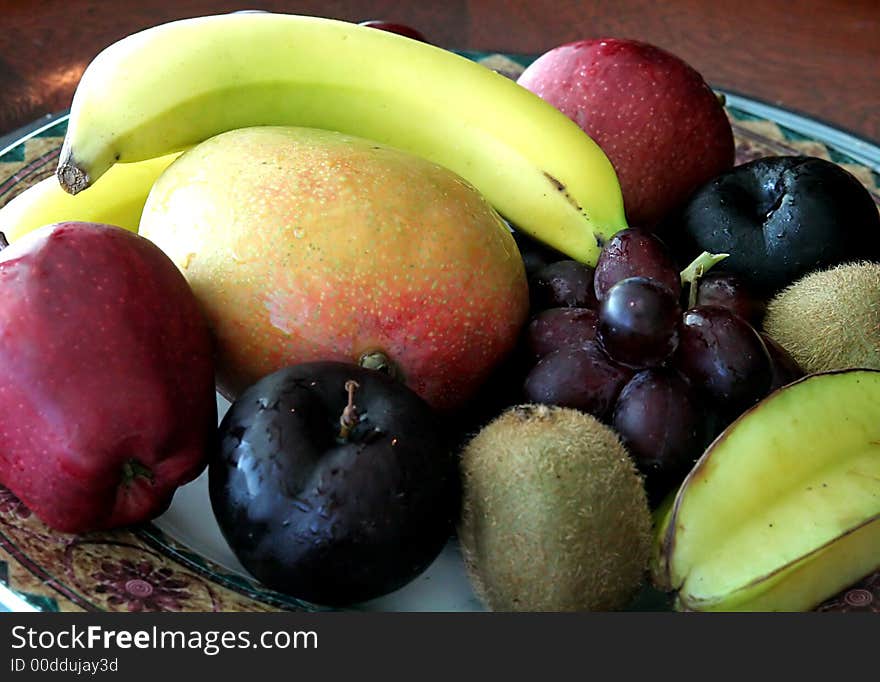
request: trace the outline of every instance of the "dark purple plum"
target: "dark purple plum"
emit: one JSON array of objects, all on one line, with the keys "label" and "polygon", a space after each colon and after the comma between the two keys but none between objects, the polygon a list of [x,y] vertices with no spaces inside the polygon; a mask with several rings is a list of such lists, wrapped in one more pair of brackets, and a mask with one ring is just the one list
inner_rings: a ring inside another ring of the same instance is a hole
[{"label": "dark purple plum", "polygon": [[672,291],[674,296],[679,297],[681,290],[680,272],[666,246],[657,236],[652,233],[633,228],[628,228],[617,233],[607,242],[600,254],[596,266],[594,277],[594,286],[596,298],[601,302],[616,282],[638,276],[656,280]]},{"label": "dark purple plum", "polygon": [[757,328],[761,324],[766,308],[766,302],[755,294],[741,277],[732,274],[719,272],[710,272],[697,280],[697,292],[695,305],[714,305],[724,307],[741,316],[748,322]]},{"label": "dark purple plum", "polygon": [[681,326],[679,344],[674,360],[674,366],[696,387],[712,399],[731,419],[767,395],[771,383],[772,371],[770,356],[758,332],[742,318],[729,310],[718,306],[698,306],[685,312]]},{"label": "dark purple plum", "polygon": [[580,348],[571,349],[567,348],[552,352],[540,360],[528,375],[524,385],[524,397],[529,402],[575,408],[607,421],[619,393],[632,375],[631,371],[612,362],[595,342],[588,342]]},{"label": "dark purple plum", "polygon": [[573,260],[562,260],[550,264],[537,271],[529,280],[532,312],[536,312],[557,307],[589,308],[595,309],[597,303],[593,287],[593,267]]},{"label": "dark purple plum", "polygon": [[857,260],[880,260],[880,216],[871,194],[857,178],[838,164],[821,158],[804,156],[766,156],[737,166],[711,180],[695,191],[675,221],[676,229],[669,235],[676,240],[675,250],[684,259],[691,259],[703,252],[731,254],[717,268],[740,276],[758,293],[768,298],[810,272]]},{"label": "dark purple plum", "polygon": [[688,382],[676,372],[668,369],[650,369],[638,373],[624,386],[616,402],[611,423],[645,478],[647,491],[652,504],[657,503],[681,481],[702,453],[711,435],[709,416]]},{"label": "dark purple plum", "polygon": [[600,305],[597,338],[608,355],[617,362],[636,369],[642,369],[660,365],[675,352],[678,342],[678,329],[681,313],[677,295],[658,281],[642,277],[630,277],[617,283],[610,289]]},{"label": "dark purple plum", "polygon": [[784,386],[803,377],[806,374],[784,347],[767,334],[760,333],[771,360],[772,372],[771,384],[768,393]]},{"label": "dark purple plum", "polygon": [[525,332],[525,342],[530,352],[538,359],[556,350],[580,346],[587,342],[595,340],[598,320],[596,311],[584,308],[553,308],[539,313],[529,323]]},{"label": "dark purple plum", "polygon": [[309,602],[338,606],[382,596],[407,584],[427,568],[452,535],[458,506],[457,463],[440,422],[430,407],[409,388],[381,372],[346,363],[314,362],[284,368],[263,378],[238,396],[219,426],[218,448],[209,465],[209,497],[220,529],[244,567],[268,587]]}]

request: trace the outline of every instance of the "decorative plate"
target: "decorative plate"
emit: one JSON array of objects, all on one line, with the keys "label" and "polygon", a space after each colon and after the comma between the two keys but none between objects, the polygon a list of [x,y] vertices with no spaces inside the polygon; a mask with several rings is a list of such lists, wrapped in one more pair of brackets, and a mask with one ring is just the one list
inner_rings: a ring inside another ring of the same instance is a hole
[{"label": "decorative plate", "polygon": [[[38,611],[231,611],[320,610],[313,606],[266,589],[249,577],[229,550],[212,516],[205,475],[179,490],[170,509],[153,523],[123,530],[75,536],[54,532],[37,520],[7,489],[0,487],[0,609]],[[856,175],[880,204],[880,148],[818,122],[730,93],[724,93],[736,140],[737,164],[769,154],[807,154],[832,160]],[[434,564],[414,582],[392,595],[358,606],[363,610],[464,611],[481,609],[469,586],[454,540]],[[0,207],[20,192],[54,172],[67,122],[67,115],[55,117],[0,148]],[[880,572],[825,603],[819,610],[880,610]],[[530,61],[529,57],[466,52],[467,56],[514,79]],[[661,610],[668,606],[660,595],[645,593],[633,608]],[[229,403],[217,398],[222,415]]]}]

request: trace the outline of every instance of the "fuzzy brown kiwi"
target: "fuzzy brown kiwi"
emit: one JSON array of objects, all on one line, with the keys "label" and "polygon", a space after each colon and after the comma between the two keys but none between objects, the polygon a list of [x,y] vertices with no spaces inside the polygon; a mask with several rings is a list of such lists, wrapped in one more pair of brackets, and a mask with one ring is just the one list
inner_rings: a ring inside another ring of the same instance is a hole
[{"label": "fuzzy brown kiwi", "polygon": [[809,274],[780,292],[769,303],[764,321],[764,330],[787,350],[806,373],[848,368],[880,369],[880,263],[861,262],[838,266]]},{"label": "fuzzy brown kiwi", "polygon": [[651,517],[642,479],[614,431],[593,417],[572,409],[537,405],[523,405],[511,408],[489,424],[469,442],[462,453],[463,507],[459,536],[465,562],[474,590],[487,608],[497,611],[606,611],[624,608],[644,581],[651,548]]}]

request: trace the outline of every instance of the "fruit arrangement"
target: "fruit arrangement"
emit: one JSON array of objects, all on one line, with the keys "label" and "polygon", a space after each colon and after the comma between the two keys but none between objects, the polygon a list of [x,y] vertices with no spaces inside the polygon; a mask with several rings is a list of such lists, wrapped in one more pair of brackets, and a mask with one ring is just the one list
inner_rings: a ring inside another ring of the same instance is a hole
[{"label": "fruit arrangement", "polygon": [[[95,57],[77,88],[56,174],[0,207],[0,279],[7,293],[0,311],[0,406],[0,481],[49,527],[71,533],[120,528],[157,518],[179,487],[207,471],[210,514],[243,567],[265,587],[321,606],[346,606],[387,595],[420,576],[453,538],[475,592],[486,608],[511,612],[629,609],[650,588],[681,610],[811,610],[880,568],[880,307],[880,217],[868,191],[839,165],[813,157],[774,156],[734,166],[733,137],[723,104],[691,66],[650,44],[609,38],[562,45],[536,60],[516,81],[431,44],[418,31],[386,21],[357,23],[248,11],[172,22],[125,38]],[[232,403],[218,425],[215,391]],[[150,70],[134,68],[150,52]]]}]

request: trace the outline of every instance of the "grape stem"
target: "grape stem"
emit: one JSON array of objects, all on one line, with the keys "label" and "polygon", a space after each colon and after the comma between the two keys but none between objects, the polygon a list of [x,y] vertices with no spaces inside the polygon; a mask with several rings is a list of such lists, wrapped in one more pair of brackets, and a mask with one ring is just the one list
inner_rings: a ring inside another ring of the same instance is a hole
[{"label": "grape stem", "polygon": [[710,269],[730,255],[726,253],[718,254],[714,254],[704,251],[687,266],[680,274],[682,286],[689,285],[688,308],[692,308],[696,305],[696,301],[698,289],[698,280],[706,274]]},{"label": "grape stem", "polygon": [[360,386],[355,380],[347,380],[344,386],[348,394],[348,401],[346,406],[343,410],[340,420],[340,427],[339,438],[342,440],[347,440],[351,430],[358,423],[358,415],[354,399],[355,390]]}]

